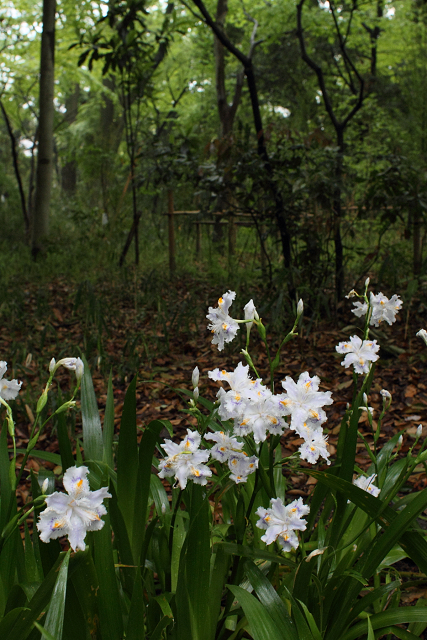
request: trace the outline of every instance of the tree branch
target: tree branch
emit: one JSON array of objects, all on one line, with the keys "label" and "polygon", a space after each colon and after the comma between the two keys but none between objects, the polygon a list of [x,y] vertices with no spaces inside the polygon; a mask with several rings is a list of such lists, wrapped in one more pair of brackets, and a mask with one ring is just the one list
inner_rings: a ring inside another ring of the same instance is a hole
[{"label": "tree branch", "polygon": [[297,36],[300,44],[301,54],[302,58],[316,74],[320,90],[321,90],[326,110],[330,118],[332,123],[336,130],[340,129],[340,124],[336,118],[325,82],[323,72],[320,66],[316,64],[312,58],[308,54],[306,50],[305,42],[302,25],[302,10],[305,0],[301,0],[297,5]]},{"label": "tree branch", "polygon": [[3,104],[0,99],[0,107],[4,118],[8,133],[11,143],[11,147],[13,163],[15,174],[17,180],[21,203],[22,212],[24,218],[25,232],[28,236],[30,227],[30,222],[27,210],[22,182],[18,164],[18,159],[16,147],[16,142],[8,116]]}]

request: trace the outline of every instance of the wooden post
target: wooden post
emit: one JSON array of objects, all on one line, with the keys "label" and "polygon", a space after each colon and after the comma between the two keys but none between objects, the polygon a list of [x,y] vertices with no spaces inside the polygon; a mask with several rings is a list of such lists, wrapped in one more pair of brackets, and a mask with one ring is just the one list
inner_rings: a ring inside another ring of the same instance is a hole
[{"label": "wooden post", "polygon": [[229,268],[232,269],[233,267],[233,263],[235,250],[236,238],[236,229],[234,221],[234,216],[230,213],[228,216],[228,248]]},{"label": "wooden post", "polygon": [[174,222],[174,208],[173,191],[168,191],[168,229],[169,251],[169,263],[170,275],[173,276],[176,270],[175,249]]},{"label": "wooden post", "polygon": [[200,222],[196,221],[196,259],[200,261],[201,251],[201,227]]},{"label": "wooden post", "polygon": [[263,279],[266,275],[267,270],[266,267],[266,261],[265,238],[264,236],[265,232],[265,226],[263,222],[260,222],[259,229],[260,248],[261,266],[261,271]]}]

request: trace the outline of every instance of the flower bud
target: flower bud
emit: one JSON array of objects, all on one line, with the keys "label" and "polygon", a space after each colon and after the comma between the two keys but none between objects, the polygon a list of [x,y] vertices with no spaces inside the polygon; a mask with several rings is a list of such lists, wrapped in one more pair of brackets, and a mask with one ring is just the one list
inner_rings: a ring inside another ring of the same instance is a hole
[{"label": "flower bud", "polygon": [[416,434],[416,438],[419,439],[422,435],[422,424],[420,424],[417,429]]},{"label": "flower bud", "polygon": [[197,366],[196,366],[193,371],[192,374],[192,382],[193,388],[194,388],[198,387],[199,379],[199,370]]},{"label": "flower bud", "polygon": [[391,399],[392,396],[391,396],[390,392],[384,389],[383,388],[380,392],[380,395],[385,399]]},{"label": "flower bud", "polygon": [[302,299],[299,299],[297,306],[297,318],[301,317],[303,313],[304,308],[303,301]]},{"label": "flower bud", "polygon": [[53,372],[55,368],[56,362],[55,358],[52,358],[49,364],[49,372],[51,373]]},{"label": "flower bud", "polygon": [[370,277],[367,277],[365,281],[365,287],[368,287],[370,282]]},{"label": "flower bud", "polygon": [[368,405],[368,401],[367,394],[365,393],[363,393],[363,401],[365,406],[367,407]]},{"label": "flower bud", "polygon": [[69,409],[69,408],[73,408],[76,406],[76,402],[75,400],[71,400],[66,402],[58,408],[55,412],[55,414],[58,414],[63,412]]},{"label": "flower bud", "polygon": [[40,413],[44,407],[46,405],[48,396],[47,389],[44,389],[44,390],[37,403],[37,407],[36,409],[37,413]]},{"label": "flower bud", "polygon": [[[252,299],[245,305],[244,310],[244,312],[245,320],[252,320],[254,319],[259,320],[259,317]],[[249,335],[251,329],[253,324],[253,322],[249,322],[247,323],[246,324],[247,334]]]},{"label": "flower bud", "polygon": [[42,493],[45,495],[49,487],[49,479],[46,477],[43,482],[41,488]]},{"label": "flower bud", "polygon": [[75,370],[76,376],[78,383],[82,379],[84,371],[84,364],[82,360],[78,357],[76,360]]},{"label": "flower bud", "polygon": [[61,365],[70,370],[76,370],[77,358],[64,358],[59,361],[57,366],[59,367]]},{"label": "flower bud", "polygon": [[400,435],[397,442],[397,447],[400,449],[403,443],[403,435]]},{"label": "flower bud", "polygon": [[416,336],[421,338],[425,343],[426,345],[427,343],[427,331],[424,329],[420,329],[416,334]]},{"label": "flower bud", "polygon": [[195,387],[193,391],[193,397],[194,401],[197,401],[199,396],[199,391],[198,387]]},{"label": "flower bud", "polygon": [[15,426],[11,413],[7,412],[7,414],[6,418],[8,427],[8,431],[11,437],[14,437],[15,431]]}]

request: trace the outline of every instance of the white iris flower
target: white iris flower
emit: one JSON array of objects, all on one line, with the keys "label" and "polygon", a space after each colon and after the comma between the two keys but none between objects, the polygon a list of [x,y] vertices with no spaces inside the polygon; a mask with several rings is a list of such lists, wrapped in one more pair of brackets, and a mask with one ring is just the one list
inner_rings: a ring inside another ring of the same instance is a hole
[{"label": "white iris flower", "polygon": [[7,369],[7,362],[3,361],[0,361],[0,397],[7,401],[12,400],[16,398],[22,386],[22,382],[18,382],[16,379],[10,380],[3,379]]},{"label": "white iris flower", "polygon": [[84,541],[87,531],[93,531],[100,530],[104,525],[101,516],[107,513],[103,500],[112,497],[106,486],[96,491],[90,491],[89,483],[87,479],[88,470],[86,466],[74,467],[73,466],[66,471],[63,478],[63,484],[68,494],[57,492],[53,493],[46,497],[47,508],[41,513],[37,526],[42,541],[47,543],[51,540],[66,535],[69,540],[71,548],[75,551],[79,549],[84,551],[86,546]]},{"label": "white iris flower", "polygon": [[187,429],[187,436],[179,445],[169,440],[161,445],[168,455],[168,457],[159,462],[160,473],[158,474],[160,478],[175,476],[176,479],[181,489],[185,489],[188,479],[193,480],[196,484],[206,485],[208,478],[212,476],[212,471],[203,463],[207,462],[209,458],[209,451],[200,451],[199,448],[201,440],[200,434]]},{"label": "white iris flower", "polygon": [[228,436],[223,430],[218,432],[205,434],[205,439],[214,441],[216,443],[210,450],[210,454],[212,458],[221,462],[227,461],[233,453],[240,451],[243,447],[243,443],[240,442],[235,438]]},{"label": "white iris flower", "polygon": [[296,384],[288,375],[282,383],[282,387],[286,390],[286,394],[276,396],[282,408],[283,415],[291,415],[291,421],[290,428],[297,431],[308,421],[315,424],[320,424],[326,420],[326,415],[321,407],[325,405],[329,405],[333,403],[331,391],[323,392],[319,391],[319,386],[320,380],[318,376],[310,377],[309,372],[302,372]]},{"label": "white iris flower", "polygon": [[301,517],[309,513],[309,507],[303,504],[301,497],[286,506],[280,498],[273,499],[271,501],[271,508],[267,509],[259,507],[256,512],[260,518],[256,525],[258,528],[265,529],[266,533],[260,538],[268,545],[277,540],[285,552],[298,547],[298,540],[295,530],[305,530],[307,522]]},{"label": "white iris flower", "polygon": [[366,477],[362,475],[357,477],[353,480],[353,484],[358,487],[376,497],[380,494],[380,489],[373,484],[376,478],[376,474],[372,474],[371,476]]},{"label": "white iris flower", "polygon": [[255,456],[249,456],[244,452],[235,452],[228,458],[228,465],[231,472],[230,479],[232,479],[236,484],[246,482],[248,477],[251,473],[255,472],[258,467],[259,459]]},{"label": "white iris flower", "polygon": [[236,335],[240,325],[232,318],[228,314],[229,308],[236,296],[235,292],[230,290],[218,299],[218,308],[209,307],[207,317],[211,321],[207,328],[214,334],[212,343],[218,345],[218,350],[220,351],[224,349],[224,344],[232,341]]},{"label": "white iris flower", "polygon": [[[377,327],[385,320],[390,325],[395,322],[397,313],[401,308],[403,303],[401,299],[395,294],[389,299],[381,292],[374,294],[371,291],[370,296],[370,305],[372,309],[370,324]],[[353,304],[355,308],[352,311],[356,316],[360,317],[367,314],[368,308],[368,304],[365,302],[354,302]]]},{"label": "white iris flower", "polygon": [[370,362],[375,362],[380,357],[376,354],[380,347],[375,340],[366,340],[362,341],[360,337],[356,336],[352,336],[349,341],[339,343],[336,347],[336,351],[342,354],[346,354],[344,359],[341,363],[341,365],[347,368],[353,365],[355,372],[359,374],[368,373],[370,368]]}]

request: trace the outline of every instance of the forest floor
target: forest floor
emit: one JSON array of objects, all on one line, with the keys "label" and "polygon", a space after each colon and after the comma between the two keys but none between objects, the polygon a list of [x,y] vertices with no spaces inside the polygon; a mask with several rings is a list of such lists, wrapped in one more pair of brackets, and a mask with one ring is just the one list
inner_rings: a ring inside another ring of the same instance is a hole
[{"label": "forest floor", "polygon": [[[92,367],[92,374],[101,416],[105,407],[108,375],[112,370],[116,420],[118,429],[126,389],[135,372],[138,372],[137,395],[137,420],[140,427],[155,419],[169,420],[178,433],[193,424],[193,418],[185,413],[187,400],[177,389],[191,390],[191,375],[195,365],[200,369],[200,394],[213,400],[220,385],[208,379],[207,372],[215,368],[232,370],[243,357],[239,352],[244,345],[245,332],[221,352],[212,343],[205,316],[209,305],[216,306],[218,294],[206,285],[198,285],[197,295],[190,300],[190,309],[176,321],[177,313],[172,309],[169,316],[167,304],[161,309],[138,309],[132,296],[122,296],[118,303],[115,290],[105,292],[101,302],[106,310],[100,321],[88,320],[92,300],[82,309],[75,309],[76,287],[56,279],[44,292],[43,307],[39,301],[40,289],[27,285],[19,309],[3,320],[0,336],[0,358],[10,363],[6,377],[23,380],[23,387],[16,405],[17,432],[24,446],[33,418],[34,407],[47,378],[50,359],[85,354]],[[426,347],[415,335],[424,322],[415,311],[417,305],[412,303],[411,312],[404,308],[398,315],[396,324],[370,332],[382,345],[368,404],[374,408],[374,423],[382,407],[381,389],[387,389],[393,396],[392,404],[383,421],[381,435],[388,440],[396,431],[405,430],[403,451],[411,446],[416,428],[422,423],[427,436],[427,394]],[[305,321],[301,325],[299,336],[287,344],[282,352],[282,362],[275,374],[276,393],[281,391],[280,381],[289,375],[296,379],[303,370],[320,377],[320,389],[332,391],[333,405],[326,407],[328,419],[324,426],[329,435],[329,446],[332,454],[347,402],[351,401],[353,380],[352,370],[341,367],[342,356],[336,353],[335,346],[356,332],[357,318],[350,312],[352,305],[348,302],[337,327],[328,321],[321,321],[307,334]],[[268,359],[254,328],[250,351],[264,382],[268,383]],[[161,296],[164,301],[173,296],[181,301],[190,296],[187,283],[177,281],[172,288],[164,289]],[[55,379],[65,397],[71,385],[69,372],[62,368]],[[294,433],[288,431],[282,440],[286,456],[300,445]],[[44,445],[54,452],[57,444],[53,434],[46,433]],[[369,438],[369,426],[366,413],[361,418],[360,431]],[[368,455],[362,444],[357,462],[363,467],[368,461]],[[427,484],[426,474],[422,472],[417,480],[417,488]],[[277,343],[281,336],[272,334],[272,344]]]},{"label": "forest floor", "polygon": [[[29,284],[24,287],[16,305],[2,308],[3,321],[0,336],[0,359],[9,362],[6,378],[16,377],[24,382],[14,408],[18,449],[26,446],[33,421],[36,402],[47,379],[50,359],[85,353],[91,365],[95,390],[102,419],[106,401],[108,375],[111,368],[115,403],[115,420],[118,433],[126,388],[137,370],[137,424],[142,427],[155,419],[169,420],[178,438],[195,420],[185,412],[188,400],[178,389],[191,390],[191,375],[196,364],[200,371],[200,395],[213,400],[220,385],[208,379],[207,372],[217,367],[228,370],[234,369],[242,358],[239,352],[244,345],[244,334],[220,353],[212,343],[205,316],[209,305],[216,306],[219,292],[204,284],[191,283],[194,293],[189,293],[188,282],[178,281],[159,295],[156,304],[142,306],[133,295],[118,295],[117,290],[105,288],[76,307],[76,286],[57,279],[41,293],[40,288]],[[381,389],[387,389],[393,396],[392,404],[382,423],[379,446],[401,430],[404,434],[401,456],[413,445],[415,432],[419,424],[423,424],[423,436],[427,437],[427,397],[426,346],[414,335],[423,325],[423,319],[417,311],[417,304],[412,303],[410,310],[403,308],[394,324],[372,332],[371,337],[378,339],[381,348],[369,401],[374,410],[374,426],[382,407]],[[307,332],[307,323],[303,321],[298,337],[287,344],[282,354],[282,363],[276,371],[276,393],[281,391],[280,380],[290,375],[295,381],[303,370],[320,377],[320,389],[332,392],[333,404],[326,408],[328,419],[324,426],[329,438],[330,455],[334,455],[341,422],[347,403],[352,401],[353,372],[341,366],[342,356],[336,353],[335,346],[356,332],[357,318],[350,312],[352,305],[347,300],[336,327],[329,321],[319,321]],[[253,330],[251,354],[264,381],[268,382],[268,360],[262,344]],[[303,473],[293,475],[290,494],[307,496],[313,488],[314,481]],[[65,399],[72,383],[70,372],[63,369],[58,372],[50,394],[55,395],[55,384]],[[302,442],[294,432],[288,431],[282,437],[283,456],[293,454]],[[50,452],[59,452],[55,432],[47,430],[36,446]],[[416,468],[407,490],[419,490],[427,486],[425,468]],[[369,455],[361,441],[355,462],[364,470],[369,466]],[[360,432],[372,443],[372,436],[365,411],[360,420]],[[39,465],[55,467],[34,457],[28,460],[28,470],[38,471]],[[176,300],[188,302],[185,313],[177,312]],[[30,488],[25,482],[20,489],[24,501]],[[76,412],[75,432],[79,433],[79,412]],[[273,332],[272,342],[277,344],[279,336]]]}]

